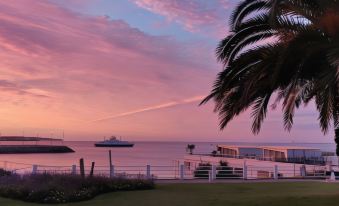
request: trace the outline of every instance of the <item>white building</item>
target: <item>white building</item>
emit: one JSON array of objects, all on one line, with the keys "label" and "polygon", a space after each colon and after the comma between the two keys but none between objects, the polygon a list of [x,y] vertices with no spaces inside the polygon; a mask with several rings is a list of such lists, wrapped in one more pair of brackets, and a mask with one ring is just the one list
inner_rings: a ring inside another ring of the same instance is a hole
[{"label": "white building", "polygon": [[256,146],[247,146],[241,145],[243,146],[231,145],[217,145],[217,150],[222,156],[231,157],[263,157],[263,150],[259,148]]},{"label": "white building", "polygon": [[252,158],[275,161],[282,161],[294,159],[319,160],[321,160],[322,156],[320,149],[304,147],[284,146],[247,146],[237,145],[239,146],[231,145],[218,145],[217,148],[220,155],[227,157],[236,157],[242,158],[240,157]]},{"label": "white building", "polygon": [[247,179],[272,178],[275,174],[282,178],[302,177],[309,176],[315,177],[322,176],[322,177],[326,175],[326,171],[330,171],[330,166],[326,165],[328,161],[327,157],[323,155],[321,150],[316,148],[289,146],[267,146],[235,145],[217,145],[218,154],[209,154],[203,155],[199,154],[195,155],[186,155],[183,162],[186,167],[185,168],[193,174],[196,169],[202,164],[209,164],[215,166],[216,170],[220,166],[221,162],[227,163],[228,167],[233,171],[232,174],[238,174],[239,168],[243,170],[243,176]]}]

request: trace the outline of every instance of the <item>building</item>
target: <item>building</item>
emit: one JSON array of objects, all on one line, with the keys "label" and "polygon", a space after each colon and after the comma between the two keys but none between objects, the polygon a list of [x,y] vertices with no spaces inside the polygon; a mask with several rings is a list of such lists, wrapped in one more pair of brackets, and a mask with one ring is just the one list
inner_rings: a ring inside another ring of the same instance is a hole
[{"label": "building", "polygon": [[239,146],[233,145],[218,145],[217,148],[221,156],[239,158],[252,158],[273,161],[300,161],[313,160],[322,161],[322,153],[320,149],[304,147],[284,146],[247,146],[237,145]]},{"label": "building", "polygon": [[[232,175],[238,175],[238,171],[242,171],[243,178],[248,179],[272,178],[275,176],[281,178],[290,178],[310,176],[315,177],[325,177],[326,175],[333,167],[330,166],[338,163],[338,161],[332,160],[329,155],[334,155],[330,152],[322,152],[320,149],[307,147],[287,146],[265,146],[243,145],[217,145],[217,154],[213,153],[203,154],[192,154],[184,156],[183,164],[188,171],[187,174],[195,174],[194,171],[200,171],[202,167],[209,167],[205,165],[211,165],[211,171],[214,167],[218,173],[218,171],[228,172]],[[227,168],[223,171],[222,164],[227,163]]]},{"label": "building", "polygon": [[322,153],[320,149],[304,147],[276,146],[270,146],[268,147],[261,147],[263,151],[263,155],[264,159],[273,160],[285,160],[283,159],[291,160],[295,159],[296,160],[300,159],[309,160],[321,160],[322,158]]},{"label": "building", "polygon": [[232,145],[217,145],[217,150],[222,156],[229,157],[262,157],[263,155],[263,150],[259,148],[256,146],[248,146],[240,145],[242,146]]}]

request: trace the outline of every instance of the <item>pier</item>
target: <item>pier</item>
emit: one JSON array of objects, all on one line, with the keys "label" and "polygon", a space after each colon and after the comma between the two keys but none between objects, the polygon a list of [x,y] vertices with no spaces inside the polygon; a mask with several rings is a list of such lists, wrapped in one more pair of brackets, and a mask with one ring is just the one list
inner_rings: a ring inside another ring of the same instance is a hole
[{"label": "pier", "polygon": [[[54,145],[51,143],[56,142],[63,142],[63,139],[51,138],[42,137],[34,136],[0,136],[0,154],[23,154],[46,153],[70,153],[75,152],[75,151],[67,146],[61,145]],[[46,144],[46,142],[48,142],[52,144],[50,145]],[[43,142],[40,145],[39,142]]]}]

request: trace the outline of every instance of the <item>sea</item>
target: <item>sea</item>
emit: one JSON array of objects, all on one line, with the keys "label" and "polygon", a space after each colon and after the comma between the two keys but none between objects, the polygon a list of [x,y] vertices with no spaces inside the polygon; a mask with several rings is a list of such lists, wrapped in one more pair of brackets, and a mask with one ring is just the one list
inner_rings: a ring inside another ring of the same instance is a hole
[{"label": "sea", "polygon": [[[187,153],[186,148],[187,144],[195,144],[194,154],[209,154],[216,149],[216,145],[221,144],[241,145],[270,146],[297,146],[317,148],[327,152],[335,152],[335,144],[329,143],[255,143],[233,142],[134,142],[136,146],[129,148],[108,148],[94,147],[94,142],[88,141],[65,141],[63,142],[36,142],[32,143],[28,142],[22,142],[19,144],[40,144],[63,145],[69,146],[71,148],[75,151],[74,153],[54,154],[0,154],[0,168],[1,166],[1,162],[9,162],[33,165],[32,164],[52,166],[65,166],[78,165],[80,157],[84,159],[86,165],[90,165],[93,161],[97,165],[105,166],[109,165],[109,150],[111,150],[112,156],[112,161],[113,165],[130,166],[144,166],[148,165],[163,166],[173,166],[178,160],[182,160]],[[4,142],[3,142],[0,144],[9,144]]]}]

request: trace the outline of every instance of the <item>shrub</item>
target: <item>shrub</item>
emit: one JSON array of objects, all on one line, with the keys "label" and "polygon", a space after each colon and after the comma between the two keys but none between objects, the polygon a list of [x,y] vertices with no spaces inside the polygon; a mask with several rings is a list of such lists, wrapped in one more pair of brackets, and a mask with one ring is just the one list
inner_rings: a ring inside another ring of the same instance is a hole
[{"label": "shrub", "polygon": [[221,167],[225,167],[223,166],[227,167],[228,166],[228,162],[220,160],[219,164]]},{"label": "shrub", "polygon": [[3,170],[5,169],[0,168],[0,177],[4,176],[8,176],[12,174],[11,173],[10,171]]},{"label": "shrub", "polygon": [[116,191],[142,190],[155,188],[153,180],[137,179],[109,178],[101,176],[83,178],[80,176],[75,175],[45,174],[38,174],[36,175],[25,175],[21,177],[18,175],[4,176],[0,178],[0,196],[31,202],[44,203],[60,203],[81,201],[93,198],[99,194]]},{"label": "shrub", "polygon": [[209,171],[211,171],[211,164],[209,163],[199,163],[198,167],[195,169],[194,173],[194,177],[197,178],[206,179],[204,178],[209,178]]},{"label": "shrub", "polygon": [[220,165],[216,168],[217,172],[216,177],[219,178],[230,178],[230,179],[234,178],[238,178],[242,176],[242,172],[243,172],[242,168],[237,168],[229,167],[227,162],[223,161],[220,161],[219,164]]}]

